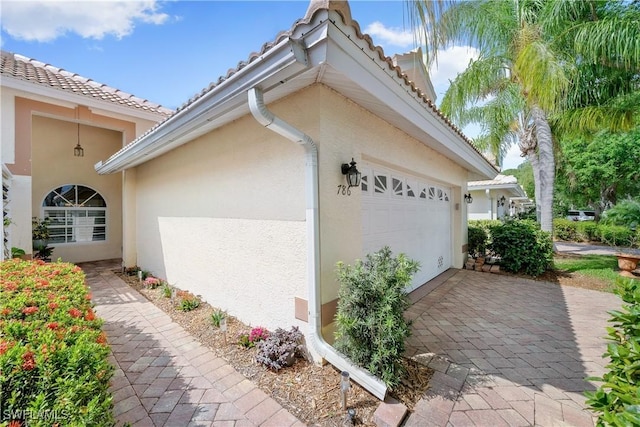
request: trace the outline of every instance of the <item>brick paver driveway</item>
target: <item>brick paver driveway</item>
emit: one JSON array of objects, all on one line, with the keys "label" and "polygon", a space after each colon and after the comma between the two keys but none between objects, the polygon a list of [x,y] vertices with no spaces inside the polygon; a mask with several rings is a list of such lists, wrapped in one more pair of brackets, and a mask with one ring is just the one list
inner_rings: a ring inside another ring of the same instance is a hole
[{"label": "brick paver driveway", "polygon": [[584,381],[584,377],[603,374],[606,361],[601,357],[606,348],[605,329],[609,316],[606,311],[619,308],[622,302],[612,294],[493,274],[462,270],[453,273],[447,281],[414,304],[410,310],[414,323],[408,349],[410,355],[422,357],[436,370],[429,392],[406,422],[406,426],[528,426],[593,426],[593,416],[585,408],[584,390],[594,390],[593,384]]}]

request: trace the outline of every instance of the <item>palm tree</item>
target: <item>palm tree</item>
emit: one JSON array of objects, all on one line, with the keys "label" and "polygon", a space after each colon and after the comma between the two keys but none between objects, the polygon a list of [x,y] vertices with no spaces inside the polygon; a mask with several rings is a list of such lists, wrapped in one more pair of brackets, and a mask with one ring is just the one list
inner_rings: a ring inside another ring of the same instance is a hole
[{"label": "palm tree", "polygon": [[[473,122],[482,124],[482,133],[476,141],[478,148],[491,150],[498,160],[511,144],[517,141],[534,170],[538,219],[543,230],[552,231],[552,207],[555,176],[554,137],[566,132],[591,129],[598,126],[628,128],[633,122],[639,85],[638,68],[640,61],[640,32],[638,17],[640,6],[637,2],[620,4],[614,0],[482,0],[459,2],[451,0],[417,0],[408,2],[412,25],[422,31],[429,65],[437,62],[438,50],[460,43],[474,46],[479,52],[478,59],[470,62],[468,68],[453,80],[442,101],[441,107],[460,127]],[[616,72],[631,77],[625,85],[612,77]]]}]

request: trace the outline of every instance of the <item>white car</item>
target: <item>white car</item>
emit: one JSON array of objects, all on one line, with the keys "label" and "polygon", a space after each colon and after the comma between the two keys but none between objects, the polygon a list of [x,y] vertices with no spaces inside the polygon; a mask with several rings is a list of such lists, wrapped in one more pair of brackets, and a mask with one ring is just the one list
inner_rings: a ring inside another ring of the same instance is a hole
[{"label": "white car", "polygon": [[593,211],[571,210],[569,210],[568,214],[567,219],[575,221],[591,221],[595,220],[595,212]]}]

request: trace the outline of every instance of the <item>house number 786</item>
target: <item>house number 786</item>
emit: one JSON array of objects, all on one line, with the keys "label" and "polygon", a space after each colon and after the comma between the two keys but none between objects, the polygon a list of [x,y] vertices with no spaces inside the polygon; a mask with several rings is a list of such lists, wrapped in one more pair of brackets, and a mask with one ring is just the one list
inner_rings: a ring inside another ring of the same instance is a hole
[{"label": "house number 786", "polygon": [[351,191],[349,187],[345,185],[338,185],[338,188],[337,195],[341,195],[340,194],[349,196],[351,195]]}]

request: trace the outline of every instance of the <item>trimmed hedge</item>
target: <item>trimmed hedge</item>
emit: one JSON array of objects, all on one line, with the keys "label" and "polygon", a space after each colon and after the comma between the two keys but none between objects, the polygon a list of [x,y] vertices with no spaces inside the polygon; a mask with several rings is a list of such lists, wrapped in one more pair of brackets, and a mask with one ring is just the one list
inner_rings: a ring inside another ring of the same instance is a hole
[{"label": "trimmed hedge", "polygon": [[93,312],[91,298],[84,281],[84,274],[79,267],[66,263],[48,263],[13,259],[0,263],[0,383],[1,401],[0,424],[39,426],[63,425],[74,426],[112,426],[115,422],[112,412],[112,396],[107,388],[114,369],[108,362],[109,348],[104,334],[101,330],[102,322]]},{"label": "trimmed hedge", "polygon": [[627,227],[615,225],[609,225],[592,221],[574,221],[561,218],[554,219],[554,236],[557,240],[583,242],[598,242],[608,246],[636,247],[640,248],[640,228],[634,231]]},{"label": "trimmed hedge", "polygon": [[514,220],[489,227],[492,240],[488,247],[493,253],[501,258],[500,264],[505,271],[516,273],[522,272],[532,276],[537,276],[543,273],[552,266],[553,258],[553,244],[550,234],[541,230],[536,222],[528,220]]},{"label": "trimmed hedge", "polygon": [[480,227],[468,226],[468,251],[469,255],[474,256],[484,256],[486,252],[486,248],[488,240],[488,236],[487,231]]},{"label": "trimmed hedge", "polygon": [[617,282],[616,293],[625,301],[620,310],[610,312],[612,317],[609,321],[611,326],[607,328],[609,344],[603,357],[610,357],[610,363],[605,367],[609,370],[600,378],[588,378],[588,380],[602,382],[601,386],[594,392],[585,393],[588,399],[587,403],[598,415],[597,426],[625,426],[640,425],[640,327],[640,281],[627,278],[620,278]]}]

